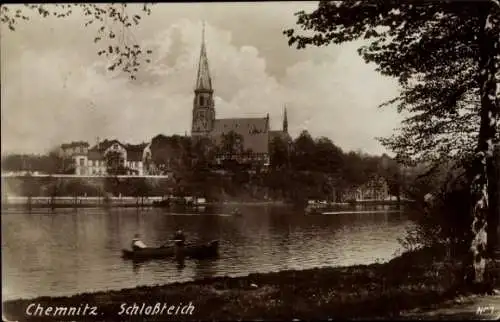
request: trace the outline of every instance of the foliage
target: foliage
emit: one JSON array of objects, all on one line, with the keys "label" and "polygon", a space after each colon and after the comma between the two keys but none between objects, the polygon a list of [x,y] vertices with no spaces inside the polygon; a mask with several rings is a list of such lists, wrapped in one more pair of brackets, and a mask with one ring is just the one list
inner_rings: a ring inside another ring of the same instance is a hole
[{"label": "foliage", "polygon": [[218,149],[214,142],[209,138],[201,137],[203,138],[198,138],[192,142],[191,147],[192,148],[191,153],[193,171],[197,171],[206,172],[215,159]]},{"label": "foliage", "polygon": [[[333,43],[337,44],[358,39],[365,39],[368,43],[357,50],[366,61],[377,64],[377,70],[386,75],[396,77],[402,89],[399,96],[382,105],[397,105],[398,112],[405,111],[408,115],[398,133],[389,138],[380,139],[383,144],[398,154],[420,161],[438,160],[443,156],[457,155],[464,158],[473,152],[479,129],[479,94],[478,71],[479,47],[477,43],[481,12],[493,6],[493,2],[438,2],[430,4],[424,3],[388,1],[381,3],[370,1],[321,1],[317,10],[311,13],[298,12],[298,23],[303,29],[313,31],[307,35],[297,35],[293,29],[286,30],[290,45],[296,44],[298,48],[304,48],[308,45],[321,46]],[[496,35],[500,33],[497,15],[493,15]]]},{"label": "foliage", "polygon": [[0,9],[0,22],[8,26],[9,31],[14,31],[17,24],[21,21],[30,20],[35,13],[44,18],[52,17],[65,18],[79,11],[87,18],[84,27],[96,26],[97,30],[93,43],[99,43],[101,47],[96,54],[112,59],[112,63],[108,66],[108,70],[112,71],[119,68],[124,72],[129,74],[131,79],[135,79],[141,63],[150,63],[151,50],[143,49],[132,34],[133,27],[139,25],[143,15],[151,15],[151,4],[144,3],[140,6],[133,4],[129,6],[125,3],[117,4],[73,3],[75,4],[36,4],[14,5],[2,5]]},{"label": "foliage", "polygon": [[290,148],[291,142],[288,142],[279,137],[275,137],[270,143],[269,149],[270,155],[270,165],[273,170],[281,169],[288,166],[290,162]]},{"label": "foliage", "polygon": [[311,165],[315,165],[315,162],[311,162],[311,158],[314,154],[315,146],[314,140],[308,131],[302,131],[298,137],[294,140],[293,145],[291,156],[291,161],[293,169],[299,171],[305,171],[309,169]]},{"label": "foliage", "polygon": [[2,158],[2,171],[14,172],[29,171],[35,172],[36,171],[47,174],[64,173],[73,164],[73,160],[70,158],[62,158],[56,151],[52,151],[44,155],[9,154]]},{"label": "foliage", "polygon": [[191,138],[177,135],[170,136],[158,135],[152,139],[151,144],[152,162],[159,171],[160,173],[177,172],[185,172],[189,167],[191,163]]},{"label": "foliage", "polygon": [[335,145],[333,143],[331,140],[325,137],[319,137],[315,142],[315,150],[314,154],[315,164],[319,171],[327,173],[338,173],[339,169],[345,166],[343,158],[343,153],[341,149]]},{"label": "foliage", "polygon": [[[433,169],[414,180],[414,196],[418,203],[414,204],[414,224],[408,228],[406,236],[399,241],[409,252],[422,247],[444,246],[455,254],[466,253],[472,234],[470,227],[471,223],[470,210],[472,202],[465,169],[456,163],[449,163]],[[427,186],[424,190],[417,191],[419,186]]]},{"label": "foliage", "polygon": [[[271,165],[267,171],[260,171],[236,160],[229,160],[218,166],[216,162],[217,157],[223,150],[223,145],[218,146],[209,138],[194,138],[176,135],[170,136],[158,135],[153,138],[150,145],[151,155],[145,162],[148,174],[157,174],[172,175],[172,182],[161,187],[146,187],[139,189],[142,184],[138,183],[137,190],[120,187],[130,185],[112,177],[104,186],[103,190],[114,194],[133,195],[145,193],[160,195],[167,193],[175,185],[182,186],[184,190],[218,199],[223,192],[236,197],[240,194],[263,195],[270,194],[273,198],[292,200],[302,202],[308,198],[331,199],[334,190],[340,200],[344,189],[364,184],[376,177],[382,177],[395,186],[403,186],[406,179],[401,173],[398,162],[386,156],[371,156],[356,152],[345,153],[330,140],[326,138],[313,138],[305,131],[294,140],[277,137],[270,144]],[[118,152],[109,152],[105,160],[110,175],[128,174],[129,170],[124,165],[123,158]],[[225,135],[226,150],[234,152],[242,146],[236,133]],[[7,164],[19,164],[20,156],[7,156],[5,160],[17,160],[17,163],[11,161]],[[393,189],[393,193],[403,193],[403,189]]]},{"label": "foliage", "polygon": [[500,84],[500,2],[496,0],[477,2],[457,2],[445,1],[433,3],[402,2],[322,1],[314,12],[307,14],[303,12],[298,13],[298,24],[313,34],[296,36],[293,29],[285,31],[290,45],[297,44],[298,49],[311,45],[319,46],[365,38],[370,43],[357,50],[366,61],[375,63],[382,74],[397,78],[401,88],[400,95],[385,105],[397,105],[398,112],[405,111],[409,116],[404,120],[401,132],[391,138],[381,139],[383,143],[406,160],[420,160],[438,162],[444,157],[450,156],[470,162],[469,188],[472,199],[471,213],[473,235],[469,241],[471,256],[469,267],[476,283],[483,283],[488,233],[498,234],[493,224],[498,224],[496,209],[492,208],[491,178],[494,145],[499,142]]}]

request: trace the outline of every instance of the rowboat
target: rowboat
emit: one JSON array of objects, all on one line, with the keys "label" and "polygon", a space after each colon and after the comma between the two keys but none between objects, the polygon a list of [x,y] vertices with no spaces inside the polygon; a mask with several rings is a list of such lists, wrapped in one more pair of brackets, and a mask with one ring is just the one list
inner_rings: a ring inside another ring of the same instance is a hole
[{"label": "rowboat", "polygon": [[185,258],[201,259],[215,257],[218,255],[219,240],[215,240],[205,244],[193,245],[185,245],[184,247],[170,246],[164,246],[155,248],[151,247],[136,250],[122,249],[122,258],[126,259],[137,260],[162,259],[177,256]]},{"label": "rowboat", "polygon": [[234,216],[240,216],[243,214],[238,210],[240,209],[235,209],[230,213]]}]

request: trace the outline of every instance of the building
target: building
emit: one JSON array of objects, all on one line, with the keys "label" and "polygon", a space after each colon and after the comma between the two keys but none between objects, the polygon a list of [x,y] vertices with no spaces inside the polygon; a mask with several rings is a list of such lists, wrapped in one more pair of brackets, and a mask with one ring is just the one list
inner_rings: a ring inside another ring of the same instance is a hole
[{"label": "building", "polygon": [[88,152],[89,146],[89,142],[79,141],[63,144],[59,147],[59,155],[63,160],[63,169],[60,170],[64,173],[71,172],[76,173],[75,170],[80,158],[86,156]]},{"label": "building", "polygon": [[359,186],[353,187],[344,191],[342,197],[343,201],[356,200],[354,201],[373,200],[387,200],[390,198],[388,186],[387,181],[383,178],[379,176],[376,176],[366,183]]},{"label": "building", "polygon": [[71,158],[77,155],[83,155],[87,154],[89,147],[89,143],[87,142],[81,141],[77,141],[75,142],[67,143],[60,146],[59,152],[59,156],[62,158]]},{"label": "building", "polygon": [[191,135],[194,139],[202,137],[207,137],[220,147],[225,135],[232,132],[236,133],[242,139],[241,146],[236,155],[221,154],[217,157],[219,161],[227,158],[260,163],[264,165],[269,165],[269,145],[272,140],[277,137],[289,138],[288,131],[288,124],[286,108],[284,110],[283,129],[280,131],[271,131],[270,126],[269,114],[263,117],[251,118],[235,118],[217,119],[214,101],[213,97],[214,91],[210,74],[203,29],[201,47],[193,102]]},{"label": "building", "polygon": [[[78,142],[78,145],[74,144],[66,144],[61,146],[61,150],[64,150],[65,156],[71,156],[73,161],[74,171],[75,175],[98,176],[108,174],[108,163],[109,161],[107,157],[109,153],[116,153],[118,157],[118,161],[126,170],[126,174],[131,175],[144,175],[144,167],[143,156],[147,148],[147,144],[134,145],[121,143],[117,140],[105,140],[97,143],[94,147],[88,149],[89,144],[85,142]],[[69,151],[72,151],[71,155]]]}]

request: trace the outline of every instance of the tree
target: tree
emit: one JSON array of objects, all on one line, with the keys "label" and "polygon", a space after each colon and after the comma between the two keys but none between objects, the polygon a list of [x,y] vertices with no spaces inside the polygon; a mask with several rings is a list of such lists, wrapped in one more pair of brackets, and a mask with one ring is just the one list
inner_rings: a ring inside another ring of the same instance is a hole
[{"label": "tree", "polygon": [[316,148],[316,152],[314,157],[316,165],[320,171],[328,173],[339,173],[343,165],[343,159],[342,161],[343,153],[339,147],[335,146],[331,140],[325,137],[321,137],[315,141]]},{"label": "tree", "polygon": [[193,161],[193,144],[190,137],[175,135],[172,136],[158,135],[152,139],[150,147],[151,157],[149,166],[155,169],[157,173],[174,172],[179,176],[183,176],[191,170]]},{"label": "tree", "polygon": [[344,165],[343,170],[341,175],[345,183],[355,186],[361,185],[367,182],[370,179],[366,175],[365,167],[363,163],[363,159],[361,155],[352,151],[344,155]]},{"label": "tree", "polygon": [[275,137],[270,143],[270,162],[271,168],[275,169],[279,169],[288,166],[289,162],[290,153],[289,148],[289,143],[280,137]]},{"label": "tree", "polygon": [[61,156],[60,155],[57,150],[53,150],[48,153],[48,155],[44,157],[43,172],[51,174],[54,174],[64,172],[65,168],[65,167],[69,167],[72,163],[72,159]]},{"label": "tree", "polygon": [[20,155],[14,154],[5,156],[2,160],[2,169],[6,171],[37,171],[48,174],[62,173],[73,164],[72,158],[66,158],[59,155],[58,151],[52,149],[48,154],[40,155]]},{"label": "tree", "polygon": [[194,171],[201,170],[207,170],[214,160],[216,152],[216,147],[213,141],[209,138],[205,137],[200,137],[202,138],[198,138],[192,142],[191,149],[192,167]]},{"label": "tree", "polygon": [[386,155],[383,155],[381,161],[381,173],[382,177],[386,180],[388,186],[389,194],[397,197],[398,201],[400,201],[402,191],[404,188],[404,177],[400,165],[394,160],[390,158]]},{"label": "tree", "polygon": [[36,13],[45,18],[50,17],[65,18],[79,11],[87,17],[84,27],[96,26],[97,29],[94,43],[101,43],[101,48],[97,52],[98,55],[113,59],[112,63],[108,66],[108,70],[112,71],[119,68],[124,72],[129,74],[131,79],[135,79],[141,63],[150,63],[151,50],[143,50],[131,33],[132,28],[140,23],[143,14],[151,15],[151,4],[144,3],[140,5],[133,4],[129,6],[125,3],[120,4],[116,4],[74,3],[76,4],[48,4],[2,5],[0,8],[0,22],[7,26],[10,31],[14,32],[17,24],[21,21],[29,21]]},{"label": "tree", "polygon": [[315,163],[310,161],[311,156],[315,154],[316,148],[315,142],[308,131],[304,129],[300,134],[293,142],[293,147],[291,155],[291,160],[293,169],[299,171],[311,171]]},{"label": "tree", "polygon": [[25,156],[16,154],[11,154],[13,155],[8,155],[4,157],[2,157],[2,163],[1,161],[2,169],[2,170],[7,171],[22,171],[26,170],[25,160]]},{"label": "tree", "polygon": [[[367,62],[374,62],[382,74],[397,77],[402,88],[401,95],[388,103],[398,103],[397,110],[410,112],[411,116],[404,120],[400,144],[394,140],[384,142],[390,147],[401,152],[405,148],[410,156],[432,157],[434,161],[455,148],[457,156],[467,159],[467,154],[472,155],[470,166],[470,184],[472,200],[471,223],[474,238],[470,241],[471,257],[470,267],[476,283],[481,283],[485,274],[487,251],[487,238],[486,223],[490,222],[488,234],[495,234],[499,216],[488,205],[491,187],[488,183],[488,175],[491,171],[494,145],[498,140],[499,91],[498,90],[500,41],[498,35],[500,31],[500,5],[498,0],[480,2],[437,2],[421,4],[415,2],[401,3],[395,1],[379,2],[348,1],[338,2],[320,2],[318,9],[311,13],[298,12],[298,23],[303,29],[312,31],[312,35],[296,35],[293,29],[285,31],[291,45],[296,44],[299,49],[311,45],[320,46],[332,43],[336,44],[363,38],[370,41],[370,45],[361,47],[358,51]],[[471,140],[475,141],[475,150],[468,153],[462,147]],[[463,131],[459,127],[469,121],[475,121]]]},{"label": "tree", "polygon": [[137,199],[137,204],[139,204],[139,198],[140,200],[140,205],[143,206],[144,204],[144,197],[148,196],[152,190],[152,189],[146,178],[142,178],[138,177],[136,178],[129,178],[132,180],[127,180],[127,185],[130,189],[128,196],[129,195],[135,196]]}]

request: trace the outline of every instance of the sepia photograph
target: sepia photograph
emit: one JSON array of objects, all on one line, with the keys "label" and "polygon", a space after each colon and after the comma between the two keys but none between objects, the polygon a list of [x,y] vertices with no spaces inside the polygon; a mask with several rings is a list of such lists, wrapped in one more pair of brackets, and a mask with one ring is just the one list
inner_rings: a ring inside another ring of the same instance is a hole
[{"label": "sepia photograph", "polygon": [[0,5],[1,137],[1,231],[2,321],[169,321],[500,320],[500,0],[438,1],[326,1],[42,3]]}]

